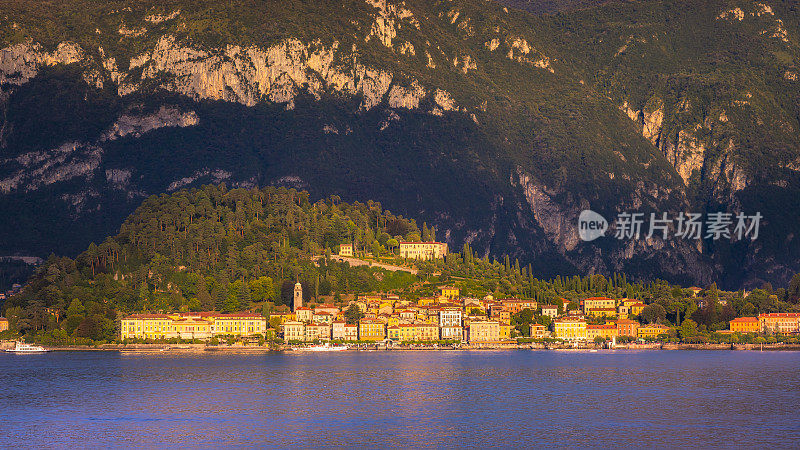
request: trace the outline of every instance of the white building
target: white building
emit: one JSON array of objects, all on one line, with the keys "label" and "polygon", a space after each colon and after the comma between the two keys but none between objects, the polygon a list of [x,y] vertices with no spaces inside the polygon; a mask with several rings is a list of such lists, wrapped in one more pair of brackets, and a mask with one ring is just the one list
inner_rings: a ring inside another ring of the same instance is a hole
[{"label": "white building", "polygon": [[461,308],[455,307],[444,307],[439,310],[439,320],[438,322],[440,327],[462,327],[462,312]]}]

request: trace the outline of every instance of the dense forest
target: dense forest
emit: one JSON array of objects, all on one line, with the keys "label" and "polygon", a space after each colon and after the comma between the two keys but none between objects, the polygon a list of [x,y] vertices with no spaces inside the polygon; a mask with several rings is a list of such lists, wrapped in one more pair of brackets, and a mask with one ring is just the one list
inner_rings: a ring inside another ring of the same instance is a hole
[{"label": "dense forest", "polygon": [[[148,198],[123,224],[118,234],[97,245],[93,243],[75,259],[52,256],[35,272],[21,293],[8,299],[2,307],[15,332],[33,333],[58,342],[112,341],[117,336],[118,318],[128,313],[214,310],[224,312],[244,310],[267,312],[280,305],[290,305],[295,281],[302,282],[306,302],[335,301],[358,293],[391,291],[410,299],[436,295],[438,287],[448,284],[458,286],[465,297],[532,298],[543,304],[555,304],[564,309],[577,309],[581,299],[592,296],[639,299],[648,305],[638,319],[678,326],[690,319],[700,332],[725,329],[732,318],[767,312],[800,311],[800,273],[793,278],[787,289],[768,285],[749,293],[720,291],[712,284],[698,300],[689,289],[662,281],[630,282],[626,274],[577,276],[540,280],[532,268],[506,256],[501,260],[477,255],[469,245],[436,261],[407,261],[396,255],[399,241],[435,240],[436,229],[390,212],[375,202],[345,204],[335,195],[312,204],[308,192],[278,187],[255,189],[227,189],[223,183]],[[358,256],[418,268],[417,274],[349,264],[329,257],[344,243],[352,243]],[[515,324],[522,335],[533,320],[548,322],[534,311],[515,317]]]},{"label": "dense forest", "polygon": [[[335,196],[316,203],[310,203],[308,193],[285,188],[237,189],[211,185],[167,195],[149,197],[123,224],[118,234],[97,245],[93,243],[75,259],[51,256],[35,273],[22,293],[9,299],[4,308],[16,329],[37,331],[61,328],[68,334],[97,339],[113,339],[117,315],[133,312],[216,310],[226,312],[290,303],[292,285],[298,280],[303,283],[305,299],[337,293],[390,290],[411,284],[413,276],[406,272],[393,272],[330,261],[325,258],[342,243],[351,242],[359,249],[369,246],[370,251],[379,255],[397,247],[397,240],[431,238],[432,231],[424,224],[421,231],[415,222],[385,211],[378,202],[344,204]],[[65,316],[63,325],[56,322],[59,316]],[[317,264],[311,256],[323,256]]]}]

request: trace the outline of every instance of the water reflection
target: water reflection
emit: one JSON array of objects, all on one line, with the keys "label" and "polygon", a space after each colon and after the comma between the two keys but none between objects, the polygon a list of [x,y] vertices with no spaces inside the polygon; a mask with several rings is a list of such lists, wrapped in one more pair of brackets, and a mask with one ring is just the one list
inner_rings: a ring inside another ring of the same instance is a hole
[{"label": "water reflection", "polygon": [[210,354],[135,355],[111,353],[54,353],[43,355],[0,355],[1,442],[5,446],[153,446],[163,443],[194,446],[435,446],[623,446],[800,446],[796,407],[800,398],[800,352],[646,352],[449,351],[445,352],[364,352],[242,355]]}]

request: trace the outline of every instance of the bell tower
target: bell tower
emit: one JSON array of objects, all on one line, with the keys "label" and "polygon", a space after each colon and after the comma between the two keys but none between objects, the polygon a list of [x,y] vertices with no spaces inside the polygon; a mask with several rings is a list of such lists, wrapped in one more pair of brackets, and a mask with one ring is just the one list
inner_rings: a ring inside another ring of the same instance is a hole
[{"label": "bell tower", "polygon": [[303,306],[303,299],[302,286],[300,282],[297,282],[294,287],[293,304],[293,309],[295,312],[299,308]]}]

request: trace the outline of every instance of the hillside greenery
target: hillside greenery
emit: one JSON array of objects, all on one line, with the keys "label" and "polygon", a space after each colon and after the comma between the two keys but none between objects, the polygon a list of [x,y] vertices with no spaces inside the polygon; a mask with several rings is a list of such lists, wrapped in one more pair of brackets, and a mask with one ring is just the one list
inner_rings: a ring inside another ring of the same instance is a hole
[{"label": "hillside greenery", "polygon": [[[32,41],[51,51],[64,40],[78,43],[92,60],[69,67],[48,67],[26,85],[14,88],[2,99],[4,168],[26,152],[48,152],[66,142],[95,142],[122,114],[151,112],[166,104],[197,112],[199,124],[185,129],[167,128],[102,144],[102,161],[91,176],[0,194],[0,209],[11,217],[0,224],[0,251],[6,254],[77,256],[90,241],[103,242],[148,195],[167,192],[175,181],[214,169],[230,173],[229,186],[277,185],[288,175],[317,200],[335,194],[350,202],[370,198],[393,206],[396,211],[436,225],[456,247],[467,241],[484,257],[510,255],[546,278],[585,273],[597,247],[581,246],[570,253],[557,245],[535,220],[517,179],[521,170],[548,195],[553,214],[567,215],[588,206],[608,217],[635,204],[643,211],[737,209],[767,217],[758,243],[703,243],[702,255],[690,247],[626,262],[621,248],[602,248],[599,267],[608,277],[624,269],[633,281],[663,278],[686,283],[702,275],[727,288],[758,285],[768,279],[784,285],[800,266],[800,240],[794,238],[800,216],[800,174],[797,170],[800,91],[786,74],[798,72],[798,12],[792,1],[768,2],[774,13],[758,15],[757,1],[594,1],[542,2],[532,16],[485,0],[405,1],[420,26],[400,26],[393,49],[367,38],[378,10],[362,0],[261,2],[249,0],[27,1],[0,0],[0,41],[3,46]],[[165,35],[209,52],[230,45],[266,47],[289,37],[352,49],[364,65],[392,72],[400,85],[415,79],[428,88],[442,88],[453,95],[462,111],[436,116],[423,111],[432,107],[430,98],[423,99],[420,110],[390,109],[386,101],[368,112],[359,109],[360,99],[326,94],[319,100],[301,90],[293,110],[266,101],[251,108],[219,101],[194,101],[146,84],[140,92],[119,97],[109,76],[102,90],[86,84],[83,73],[101,68],[101,52],[126,70],[131,58],[149,50]],[[685,186],[662,151],[641,136],[641,123],[633,123],[619,108],[625,101],[634,109],[652,110],[657,98],[665,105],[663,140],[673,140],[681,131],[697,129],[708,159]],[[713,175],[723,159],[745,168],[749,186],[735,193]],[[508,44],[522,38],[533,48],[531,57],[548,56],[554,72],[508,58]],[[105,174],[115,170],[130,171],[129,185],[112,185]],[[745,11],[744,21],[717,19],[722,12],[738,6]],[[471,56],[477,67],[463,73],[453,60]],[[153,23],[147,16],[180,12],[174,19]],[[409,41],[417,53],[400,56],[397,46]],[[779,17],[787,33],[787,41],[774,37]],[[502,46],[493,52],[486,45],[496,37]],[[427,66],[427,51],[437,68]],[[207,176],[194,183],[217,182]],[[522,7],[524,2],[508,0],[509,5]],[[324,133],[331,125],[342,132]]]},{"label": "hillside greenery", "polygon": [[[548,280],[538,279],[532,268],[506,256],[501,260],[479,257],[468,245],[436,261],[410,261],[397,256],[398,241],[436,240],[436,229],[387,211],[377,202],[347,204],[335,196],[312,203],[307,192],[284,188],[228,189],[223,183],[149,198],[124,222],[118,233],[97,245],[93,243],[75,259],[52,256],[33,275],[21,293],[8,299],[2,307],[15,332],[31,333],[48,342],[79,343],[115,340],[120,316],[137,312],[210,311],[256,310],[266,315],[277,306],[291,304],[294,283],[300,280],[307,303],[332,301],[344,306],[343,298],[369,292],[395,292],[408,299],[437,295],[438,287],[449,284],[458,286],[466,297],[531,298],[542,304],[556,304],[563,311],[577,309],[581,299],[598,295],[639,299],[648,304],[641,320],[679,325],[690,316],[701,331],[723,329],[733,317],[769,312],[798,310],[800,298],[800,273],[786,289],[767,286],[744,297],[742,292],[723,292],[713,286],[706,291],[703,309],[686,289],[666,282],[629,282],[625,274],[560,277]],[[417,275],[336,261],[329,257],[344,243],[352,243],[357,254],[376,260],[419,268]],[[521,333],[534,318],[533,314],[514,318]]]}]

